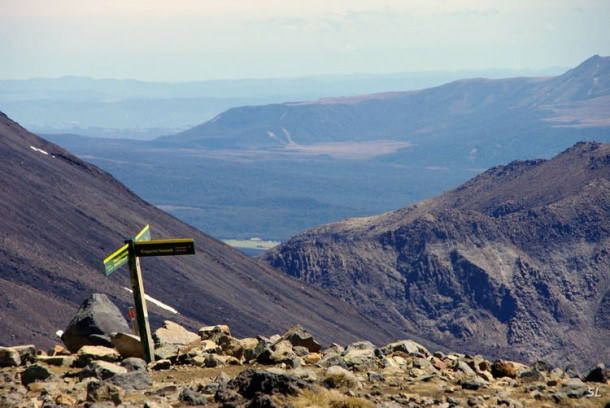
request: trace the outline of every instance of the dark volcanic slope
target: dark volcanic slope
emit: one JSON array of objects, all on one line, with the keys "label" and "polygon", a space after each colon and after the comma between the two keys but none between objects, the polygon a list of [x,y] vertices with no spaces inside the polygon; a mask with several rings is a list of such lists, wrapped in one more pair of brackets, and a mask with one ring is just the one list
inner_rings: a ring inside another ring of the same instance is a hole
[{"label": "dark volcanic slope", "polygon": [[180,311],[181,316],[171,315],[153,304],[148,307],[154,324],[167,317],[190,325],[227,323],[238,336],[276,333],[300,322],[324,341],[338,339],[346,341],[364,337],[380,343],[389,339],[389,335],[345,304],[276,271],[205,235],[141,200],[108,174],[68,153],[59,147],[31,134],[0,112],[0,345],[30,343],[45,347],[58,341],[54,336],[56,329],[64,329],[82,301],[93,292],[107,292],[125,311],[132,295],[122,287],[130,287],[126,265],[107,278],[102,274],[102,260],[121,245],[125,237],[132,236],[149,223],[153,238],[194,237],[198,254],[192,256],[149,258],[142,259],[145,289],[148,294]]},{"label": "dark volcanic slope", "polygon": [[309,230],[267,254],[264,259],[273,266],[344,299],[371,316],[450,347],[472,352],[485,352],[525,360],[539,358],[558,364],[570,362],[583,366],[610,360],[610,144],[580,143],[550,160],[517,162],[493,168],[454,190],[437,197],[400,210],[369,218],[354,219]]}]

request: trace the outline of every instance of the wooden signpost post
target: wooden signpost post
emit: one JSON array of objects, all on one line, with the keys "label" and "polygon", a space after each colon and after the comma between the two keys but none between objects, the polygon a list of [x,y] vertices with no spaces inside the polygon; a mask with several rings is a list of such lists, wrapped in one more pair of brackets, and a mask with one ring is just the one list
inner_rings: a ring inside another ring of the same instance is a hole
[{"label": "wooden signpost post", "polygon": [[147,362],[154,362],[154,346],[152,340],[144,291],[140,268],[139,257],[148,256],[165,256],[195,254],[194,242],[192,238],[182,239],[150,240],[150,230],[148,224],[136,237],[125,240],[125,245],[120,248],[104,260],[104,273],[108,276],[127,261],[129,266],[132,290],[135,304],[137,325]]}]

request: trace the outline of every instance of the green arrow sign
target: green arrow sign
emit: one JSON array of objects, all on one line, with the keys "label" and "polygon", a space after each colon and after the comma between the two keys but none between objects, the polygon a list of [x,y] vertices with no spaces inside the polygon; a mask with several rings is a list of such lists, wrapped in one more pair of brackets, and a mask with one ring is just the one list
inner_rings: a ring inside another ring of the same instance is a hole
[{"label": "green arrow sign", "polygon": [[[112,254],[106,258],[103,262],[104,266],[104,272],[106,276],[110,275],[112,273],[125,263],[128,259],[128,244],[126,244],[120,248]],[[136,236],[134,240],[137,241],[146,241],[150,240],[151,235],[149,225],[146,225],[143,230],[139,232]]]}]

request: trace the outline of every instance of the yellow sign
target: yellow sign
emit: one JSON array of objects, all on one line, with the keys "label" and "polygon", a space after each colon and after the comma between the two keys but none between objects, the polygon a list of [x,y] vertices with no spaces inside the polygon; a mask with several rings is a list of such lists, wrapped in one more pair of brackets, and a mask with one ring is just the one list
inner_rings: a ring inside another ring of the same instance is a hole
[{"label": "yellow sign", "polygon": [[[112,254],[106,258],[103,262],[104,266],[104,272],[107,277],[109,275],[116,270],[125,263],[128,259],[128,244],[126,244],[120,248]],[[150,240],[150,230],[149,225],[146,225],[140,233],[135,237],[135,241],[146,241]]]}]

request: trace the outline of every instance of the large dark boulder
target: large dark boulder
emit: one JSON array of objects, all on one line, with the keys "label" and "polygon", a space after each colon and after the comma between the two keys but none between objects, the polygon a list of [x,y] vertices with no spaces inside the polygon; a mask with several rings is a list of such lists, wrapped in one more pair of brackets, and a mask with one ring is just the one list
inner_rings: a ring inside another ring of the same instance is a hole
[{"label": "large dark boulder", "polygon": [[75,353],[84,345],[100,345],[112,347],[111,333],[122,332],[130,332],[130,328],[118,309],[105,294],[96,293],[87,298],[83,303],[61,337],[64,343],[70,352]]}]

